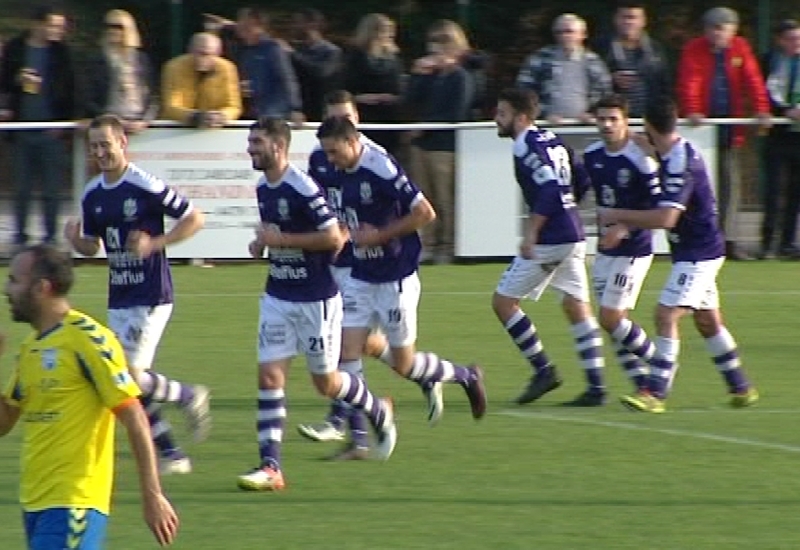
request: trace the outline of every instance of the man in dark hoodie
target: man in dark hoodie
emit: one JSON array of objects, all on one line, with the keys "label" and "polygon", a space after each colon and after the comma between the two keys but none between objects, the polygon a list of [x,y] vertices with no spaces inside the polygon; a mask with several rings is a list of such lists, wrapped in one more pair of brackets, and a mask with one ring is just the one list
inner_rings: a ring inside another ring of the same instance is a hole
[{"label": "man in dark hoodie", "polygon": [[[63,41],[66,22],[65,12],[53,4],[34,8],[29,29],[7,43],[0,68],[0,93],[6,98],[6,119],[22,122],[70,121],[75,115],[74,71],[70,51]],[[31,202],[35,170],[39,170],[41,177],[41,194],[44,204],[45,242],[54,242],[56,238],[59,186],[64,177],[66,155],[61,130],[20,130],[11,134],[13,142],[13,176],[15,193],[16,245],[21,246],[28,242],[27,220]]]}]

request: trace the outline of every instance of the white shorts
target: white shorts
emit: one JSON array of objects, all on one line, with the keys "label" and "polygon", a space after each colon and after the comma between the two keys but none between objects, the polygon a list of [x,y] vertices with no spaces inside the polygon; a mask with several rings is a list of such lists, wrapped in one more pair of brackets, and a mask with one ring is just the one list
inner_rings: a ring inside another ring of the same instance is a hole
[{"label": "white shorts", "polygon": [[538,301],[548,284],[559,291],[587,304],[590,300],[589,285],[585,262],[586,242],[555,245],[536,245],[534,259],[527,259],[517,256],[502,275],[496,289],[497,293],[504,296],[521,299],[527,297]]},{"label": "white shorts", "polygon": [[139,306],[121,309],[109,309],[108,314],[108,326],[118,338],[124,350],[128,366],[135,369],[150,369],[152,365],[159,343],[173,310],[173,304],[163,304],[156,306]]},{"label": "white shorts", "polygon": [[301,353],[305,355],[309,371],[313,374],[325,374],[335,371],[338,366],[341,347],[342,299],[339,293],[327,300],[310,302],[292,302],[281,300],[267,294],[261,295],[257,350],[259,364],[293,358]]},{"label": "white shorts", "polygon": [[331,273],[334,280],[335,281],[340,292],[342,295],[344,293],[344,289],[349,278],[352,270],[352,268],[348,267],[340,267],[330,266]]},{"label": "white shorts", "polygon": [[402,348],[415,344],[417,335],[417,310],[422,286],[416,272],[399,281],[387,283],[372,283],[350,278],[345,288],[344,297],[344,328],[380,328],[386,335],[391,348]]},{"label": "white shorts", "polygon": [[695,262],[677,262],[673,264],[671,272],[667,282],[661,293],[659,300],[660,304],[669,307],[683,307],[698,310],[711,310],[719,308],[719,296],[716,282],[716,278],[726,258],[722,257],[717,259]]},{"label": "white shorts", "polygon": [[592,269],[592,279],[596,297],[600,307],[620,311],[624,311],[634,309],[643,284],[653,260],[653,256],[637,257],[619,257],[597,254]]}]

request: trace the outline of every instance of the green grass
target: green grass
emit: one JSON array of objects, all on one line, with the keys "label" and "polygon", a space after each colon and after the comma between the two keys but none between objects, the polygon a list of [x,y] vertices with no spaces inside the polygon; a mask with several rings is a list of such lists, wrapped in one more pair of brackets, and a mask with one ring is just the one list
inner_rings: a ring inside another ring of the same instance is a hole
[{"label": "green grass", "polygon": [[[382,394],[392,394],[398,403],[399,443],[391,462],[330,464],[317,460],[332,448],[303,441],[295,432],[297,422],[322,419],[327,403],[313,394],[302,359],[295,363],[290,378],[284,461],[288,490],[281,494],[243,494],[235,488],[235,476],[256,464],[254,363],[257,296],[263,284],[264,268],[252,266],[174,269],[179,300],[157,359],[157,368],[178,378],[207,384],[213,388],[214,430],[208,443],[187,447],[197,466],[193,475],[164,479],[166,490],[181,514],[182,530],[175,548],[247,550],[313,548],[378,549],[650,549],[794,549],[800,547],[796,518],[800,515],[800,432],[798,428],[798,314],[797,263],[728,264],[719,278],[727,323],[740,345],[745,366],[763,396],[754,410],[729,411],[723,386],[689,320],[683,322],[682,365],[667,415],[651,417],[625,412],[615,399],[599,411],[562,410],[557,404],[581,392],[583,380],[565,322],[551,293],[524,306],[537,324],[550,355],[561,365],[566,384],[534,405],[519,409],[508,405],[528,377],[530,371],[491,313],[489,298],[504,265],[424,267],[419,346],[462,362],[480,361],[487,374],[491,413],[476,425],[460,388],[446,389],[447,409],[439,427],[427,428],[420,391],[371,361],[366,369],[372,388]],[[134,550],[156,547],[141,519],[133,465],[123,440],[109,544],[110,549]],[[0,508],[4,548],[23,547],[16,495],[19,433],[0,441]],[[104,319],[105,269],[81,266],[74,305]],[[652,310],[669,265],[656,262],[634,316],[652,331]],[[608,385],[614,397],[630,389],[609,352]],[[11,345],[19,341],[26,327],[11,327]],[[11,360],[6,359],[1,370],[5,379]],[[175,424],[180,424],[179,414],[170,412]]]}]

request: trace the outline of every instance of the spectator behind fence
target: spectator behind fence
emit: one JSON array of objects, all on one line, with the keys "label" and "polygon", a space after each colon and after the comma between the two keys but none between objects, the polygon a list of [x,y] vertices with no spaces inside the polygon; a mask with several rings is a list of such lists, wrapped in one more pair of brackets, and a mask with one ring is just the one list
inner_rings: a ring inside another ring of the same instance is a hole
[{"label": "spectator behind fence", "polygon": [[558,124],[564,118],[576,118],[584,122],[591,122],[593,118],[590,112],[593,104],[606,94],[611,92],[611,78],[605,64],[597,54],[585,48],[584,43],[587,36],[587,29],[585,20],[574,14],[567,13],[557,16],[552,27],[558,44],[542,48],[526,59],[517,77],[516,83],[517,87],[533,90],[539,98],[542,115],[552,124]]},{"label": "spectator behind fence", "polygon": [[[422,121],[455,123],[469,120],[475,85],[472,76],[461,64],[462,57],[470,48],[464,33],[458,24],[449,20],[441,20],[434,23],[428,30],[427,44],[428,54],[416,60],[412,67],[406,99]],[[422,130],[414,139],[412,153],[415,180],[432,203],[438,215],[436,221],[423,229],[423,258],[429,257],[438,263],[450,263],[454,257],[455,207],[455,146],[456,138],[454,130]]]},{"label": "spectator behind fence", "polygon": [[[74,72],[70,50],[63,42],[66,20],[64,11],[52,5],[34,8],[30,29],[8,42],[0,71],[0,93],[8,97],[8,109],[5,118],[22,122],[65,121],[75,118]],[[44,225],[46,242],[56,242],[59,192],[64,176],[66,155],[62,129],[17,131],[10,134],[13,144],[13,168],[16,228],[15,245],[20,246],[28,243],[27,222],[33,187],[33,179],[37,172],[41,177],[41,195],[43,202]]]},{"label": "spectator behind fence", "polygon": [[[395,22],[386,15],[378,13],[371,13],[361,18],[352,41],[352,47],[345,56],[344,71],[344,86],[356,99],[362,123],[394,123],[400,121],[400,105],[403,71],[399,48],[395,42],[396,28]],[[399,133],[392,131],[381,131],[370,130],[361,132],[385,148],[392,155],[397,156],[399,145]]]},{"label": "spectator behind fence", "polygon": [[108,12],[105,17],[105,30],[100,41],[100,52],[90,58],[87,71],[86,99],[84,115],[92,119],[104,113],[116,115],[124,121],[126,133],[136,133],[146,128],[150,122],[157,116],[158,104],[154,93],[152,68],[147,54],[141,50],[141,42],[140,35],[133,17],[126,11],[116,9]]},{"label": "spectator behind fence", "polygon": [[[747,41],[737,34],[739,19],[736,11],[723,7],[717,7],[707,11],[703,18],[705,35],[688,41],[682,52],[677,75],[677,92],[682,116],[688,117],[693,125],[700,125],[704,117],[747,117],[746,104],[753,110],[765,126],[769,123],[770,109],[764,81],[756,59]],[[726,239],[726,256],[734,261],[751,259],[736,243],[741,190],[741,179],[739,151],[746,138],[744,127],[720,126],[718,133],[718,199],[720,224]]]},{"label": "spectator behind fence", "polygon": [[292,25],[294,45],[288,49],[300,83],[303,111],[307,119],[321,122],[324,109],[324,98],[327,92],[339,88],[342,65],[342,52],[340,48],[324,38],[323,33],[326,23],[324,15],[316,9],[306,8],[293,14]]},{"label": "spectator behind fence", "polygon": [[256,119],[262,116],[290,119],[297,123],[303,122],[301,98],[297,79],[288,54],[282,47],[279,42],[268,35],[269,18],[260,8],[241,8],[237,16],[236,31],[240,41],[235,59],[241,79],[241,89],[246,108],[245,117]]},{"label": "spectator behind fence", "polygon": [[643,117],[648,99],[668,96],[672,94],[671,74],[666,55],[661,44],[652,38],[646,31],[647,19],[644,2],[622,1],[617,4],[614,20],[614,32],[598,44],[597,51],[605,61],[611,74],[614,91],[622,95],[628,100],[630,117]]},{"label": "spectator behind fence", "polygon": [[230,121],[238,119],[242,110],[237,68],[233,63],[220,57],[221,47],[220,39],[211,33],[196,33],[191,39],[190,52],[169,60],[162,70],[162,116],[186,124],[198,127],[220,127]]},{"label": "spectator behind fence", "polygon": [[765,151],[765,180],[763,188],[764,209],[761,230],[761,247],[759,259],[774,258],[774,236],[778,223],[778,207],[781,197],[782,184],[786,176],[786,190],[783,213],[780,217],[780,239],[777,251],[782,258],[800,259],[800,251],[796,245],[796,232],[800,202],[800,108],[800,22],[793,20],[784,20],[777,27],[777,47],[766,55],[762,65],[773,115],[789,117],[797,123],[790,125],[777,125],[770,130]]}]

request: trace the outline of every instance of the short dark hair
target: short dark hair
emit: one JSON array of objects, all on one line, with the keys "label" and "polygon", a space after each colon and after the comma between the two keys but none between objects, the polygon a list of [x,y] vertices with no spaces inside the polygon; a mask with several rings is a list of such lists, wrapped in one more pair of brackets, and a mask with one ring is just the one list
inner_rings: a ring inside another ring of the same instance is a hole
[{"label": "short dark hair", "polygon": [[291,143],[291,129],[288,123],[285,119],[275,117],[261,116],[250,126],[250,130],[260,131],[272,139],[277,138],[285,141],[287,149]]},{"label": "short dark hair", "polygon": [[250,19],[265,30],[269,28],[270,24],[270,18],[268,13],[260,7],[256,6],[246,6],[239,9],[237,16]]},{"label": "short dark hair", "polygon": [[540,111],[538,97],[536,93],[530,90],[518,88],[506,88],[499,93],[498,98],[498,102],[502,101],[508,103],[515,112],[527,115],[531,120],[535,120],[538,116]]},{"label": "short dark hair", "polygon": [[324,103],[326,106],[333,105],[345,104],[349,103],[355,105],[355,99],[351,92],[343,89],[338,89],[336,90],[332,90],[326,93],[324,97]]},{"label": "short dark hair", "polygon": [[324,27],[326,19],[323,13],[317,9],[309,7],[305,7],[294,12],[299,15],[307,22],[315,25],[319,28]]},{"label": "short dark hair", "polygon": [[800,28],[800,22],[794,19],[784,19],[777,24],[775,28],[775,32],[777,35],[781,35],[786,32],[795,30]]},{"label": "short dark hair", "polygon": [[39,22],[45,22],[51,15],[59,15],[64,16],[66,15],[65,10],[61,6],[54,2],[49,3],[38,4],[33,7],[31,13],[31,20]]},{"label": "short dark hair", "polygon": [[315,136],[319,139],[330,138],[342,140],[347,140],[358,139],[358,131],[353,123],[349,118],[343,117],[328,117],[322,122]]},{"label": "short dark hair", "polygon": [[111,128],[117,135],[125,135],[125,128],[123,120],[115,114],[103,114],[94,118],[89,125],[89,129],[96,129],[106,127]]},{"label": "short dark hair", "polygon": [[675,101],[671,98],[655,98],[647,103],[643,119],[659,134],[664,135],[674,132],[677,127],[678,113],[678,109]]},{"label": "short dark hair", "polygon": [[22,248],[17,254],[32,254],[32,259],[30,277],[32,283],[41,280],[49,280],[54,295],[62,297],[68,294],[74,284],[74,274],[72,258],[69,254],[50,244],[38,244]]},{"label": "short dark hair", "polygon": [[647,6],[645,2],[640,1],[624,0],[619,0],[616,4],[616,10],[629,9],[637,9],[646,10]]},{"label": "short dark hair", "polygon": [[612,93],[602,96],[593,106],[593,111],[596,115],[599,109],[618,109],[622,112],[623,116],[627,118],[629,114],[629,103],[626,97],[620,94]]}]

